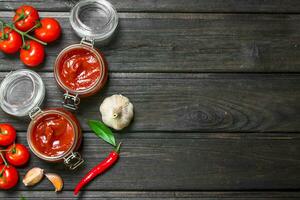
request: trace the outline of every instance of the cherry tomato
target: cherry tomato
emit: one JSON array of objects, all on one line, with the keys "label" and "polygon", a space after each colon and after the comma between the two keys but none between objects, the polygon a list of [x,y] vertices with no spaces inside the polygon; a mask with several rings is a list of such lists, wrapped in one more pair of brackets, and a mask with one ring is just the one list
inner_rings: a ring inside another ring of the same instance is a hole
[{"label": "cherry tomato", "polygon": [[5,155],[6,160],[12,165],[15,166],[21,166],[27,163],[30,157],[30,154],[27,148],[22,144],[13,144],[8,147],[6,152]]},{"label": "cherry tomato", "polygon": [[0,166],[0,189],[8,190],[9,189],[15,186],[18,182],[19,177],[18,172],[15,167],[11,166],[10,165],[6,166],[3,164],[1,165]]},{"label": "cherry tomato", "polygon": [[7,146],[11,144],[15,141],[16,135],[16,131],[15,131],[14,127],[9,124],[0,124],[0,146]]},{"label": "cherry tomato", "polygon": [[22,62],[26,65],[30,67],[34,67],[37,66],[43,62],[45,55],[45,53],[44,46],[37,42],[32,40],[28,40],[30,41],[26,41],[26,47],[28,47],[28,49],[21,49],[20,54],[20,58]]},{"label": "cherry tomato", "polygon": [[[15,53],[19,50],[22,45],[22,37],[15,31],[7,27],[4,30],[4,40],[0,39],[0,50],[4,52],[4,53],[11,54]],[[2,32],[0,32],[0,38],[2,38]]]},{"label": "cherry tomato", "polygon": [[34,31],[36,38],[37,38],[47,43],[53,42],[54,41],[58,39],[61,34],[61,28],[59,23],[56,19],[52,18],[45,18],[41,20],[40,19],[41,26]]},{"label": "cherry tomato", "polygon": [[39,15],[37,10],[34,7],[26,5],[23,5],[16,10],[16,13],[13,19],[13,20],[15,23],[16,28],[20,30],[25,32],[32,28],[36,24],[39,19]]}]

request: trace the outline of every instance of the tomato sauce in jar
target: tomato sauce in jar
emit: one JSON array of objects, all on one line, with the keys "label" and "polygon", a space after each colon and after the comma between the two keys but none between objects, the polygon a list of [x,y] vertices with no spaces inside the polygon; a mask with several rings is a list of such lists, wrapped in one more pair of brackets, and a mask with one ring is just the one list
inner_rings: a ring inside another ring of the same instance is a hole
[{"label": "tomato sauce in jar", "polygon": [[110,2],[105,0],[84,0],[78,2],[71,10],[69,19],[72,28],[81,39],[81,43],[68,46],[61,51],[57,57],[54,66],[54,72],[55,78],[60,88],[64,91],[63,106],[72,110],[77,110],[82,98],[93,95],[102,89],[104,86],[108,77],[107,66],[104,56],[96,46],[101,45],[106,45],[113,37],[118,25],[118,15],[116,10]]},{"label": "tomato sauce in jar", "polygon": [[40,118],[34,125],[32,134],[31,139],[32,143],[36,150],[45,155],[50,157],[54,157],[59,156],[70,149],[74,142],[75,135],[73,126],[64,116],[57,114],[49,114]]},{"label": "tomato sauce in jar", "polygon": [[80,48],[82,49],[74,49],[69,51],[64,54],[58,67],[58,73],[63,84],[72,90],[76,91],[80,91],[84,90],[93,86],[101,76],[102,71],[101,70],[101,64],[97,58],[94,53],[86,49]]},{"label": "tomato sauce in jar", "polygon": [[72,110],[76,110],[80,101],[80,98],[90,96],[96,93],[103,88],[106,82],[108,77],[107,66],[106,62],[101,52],[91,46],[83,44],[76,44],[67,47],[59,54],[56,60],[54,67],[54,72],[55,78],[58,84],[63,91],[65,91],[64,98],[64,106]]},{"label": "tomato sauce in jar", "polygon": [[62,162],[71,170],[75,169],[84,162],[79,152],[77,152],[82,140],[82,135],[80,125],[74,114],[62,108],[51,108],[40,110],[45,97],[45,86],[41,77],[34,71],[26,69],[23,69],[11,72],[5,76],[4,80],[0,83],[0,107],[8,114],[17,117],[21,117],[25,119],[26,116],[31,118],[31,120],[27,130],[27,139],[29,147],[34,154],[41,159],[50,162]]},{"label": "tomato sauce in jar", "polygon": [[41,111],[39,111],[33,116],[28,128],[27,134],[27,138],[29,146],[33,153],[40,158],[46,161],[53,162],[59,162],[63,161],[71,169],[73,169],[80,165],[83,161],[77,151],[81,143],[82,135],[80,125],[75,116],[70,112],[62,108],[54,108]]}]

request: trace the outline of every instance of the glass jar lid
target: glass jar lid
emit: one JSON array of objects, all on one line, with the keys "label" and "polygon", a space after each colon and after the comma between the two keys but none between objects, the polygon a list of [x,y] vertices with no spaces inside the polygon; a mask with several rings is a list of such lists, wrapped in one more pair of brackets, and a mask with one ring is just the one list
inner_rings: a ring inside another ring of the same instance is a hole
[{"label": "glass jar lid", "polygon": [[11,72],[5,77],[0,86],[0,106],[3,111],[11,115],[19,117],[23,117],[29,115],[31,111],[40,106],[44,100],[45,94],[45,87],[43,82],[40,76],[35,72],[31,70],[26,69],[22,69]]},{"label": "glass jar lid", "polygon": [[117,27],[118,23],[118,17],[116,9],[114,8],[112,4],[105,0],[86,0],[78,2],[71,10],[70,19],[71,25],[74,30],[77,34],[77,35],[85,40],[99,42],[104,41],[110,38],[113,34]]}]

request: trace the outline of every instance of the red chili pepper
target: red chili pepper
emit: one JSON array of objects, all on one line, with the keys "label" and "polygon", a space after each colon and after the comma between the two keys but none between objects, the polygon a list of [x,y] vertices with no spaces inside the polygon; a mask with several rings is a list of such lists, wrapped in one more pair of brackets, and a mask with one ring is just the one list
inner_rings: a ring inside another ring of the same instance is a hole
[{"label": "red chili pepper", "polygon": [[76,196],[81,189],[82,188],[91,181],[97,176],[103,173],[113,165],[115,164],[119,157],[120,146],[121,144],[120,142],[116,149],[111,152],[110,153],[105,159],[92,169],[85,175],[83,179],[79,182],[75,188],[74,193]]}]

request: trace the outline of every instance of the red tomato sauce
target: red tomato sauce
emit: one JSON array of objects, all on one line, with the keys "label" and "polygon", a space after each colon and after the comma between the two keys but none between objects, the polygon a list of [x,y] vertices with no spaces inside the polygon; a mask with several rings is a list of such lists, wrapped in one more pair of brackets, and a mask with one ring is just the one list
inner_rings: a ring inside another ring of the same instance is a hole
[{"label": "red tomato sauce", "polygon": [[42,154],[48,156],[53,157],[58,156],[64,153],[70,149],[74,142],[75,135],[74,128],[70,122],[63,116],[58,114],[49,114],[42,117],[34,124],[33,131],[31,137],[32,143],[36,150]]},{"label": "red tomato sauce", "polygon": [[92,52],[88,50],[81,48],[77,48],[79,49],[74,49],[66,53],[59,64],[58,71],[59,76],[64,85],[72,90],[77,91],[84,90],[89,88],[95,85],[101,74],[101,65],[96,55]]}]

